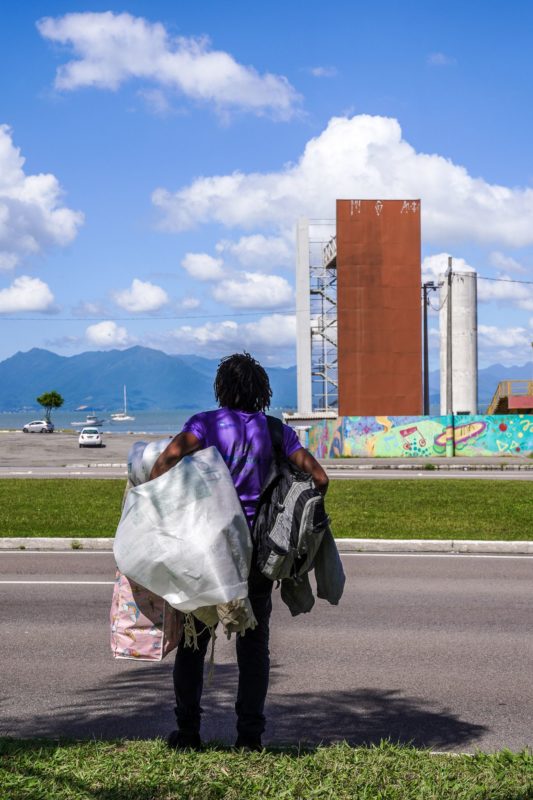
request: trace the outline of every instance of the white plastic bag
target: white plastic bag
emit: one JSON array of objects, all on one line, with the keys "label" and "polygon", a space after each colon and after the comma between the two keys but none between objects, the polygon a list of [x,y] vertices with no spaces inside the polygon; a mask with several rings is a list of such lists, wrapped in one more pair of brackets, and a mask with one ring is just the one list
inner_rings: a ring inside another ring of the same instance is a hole
[{"label": "white plastic bag", "polygon": [[145,477],[142,468],[142,456],[148,442],[138,441],[133,444],[129,451],[127,463],[128,473],[128,479],[131,485],[135,486],[145,482],[150,476]]},{"label": "white plastic bag", "polygon": [[149,481],[151,470],[160,454],[167,448],[171,441],[172,437],[165,438],[148,443],[141,441],[135,442],[130,449],[128,456],[128,477],[131,483],[136,486]]},{"label": "white plastic bag", "polygon": [[219,604],[247,597],[248,589],[247,582],[251,560],[252,546],[249,528],[227,467],[216,447],[209,447],[184,458],[173,468],[163,475],[147,483],[131,488],[127,496],[114,544],[114,554],[118,568],[125,575],[166,600],[172,606],[183,611],[191,611],[202,606]]}]

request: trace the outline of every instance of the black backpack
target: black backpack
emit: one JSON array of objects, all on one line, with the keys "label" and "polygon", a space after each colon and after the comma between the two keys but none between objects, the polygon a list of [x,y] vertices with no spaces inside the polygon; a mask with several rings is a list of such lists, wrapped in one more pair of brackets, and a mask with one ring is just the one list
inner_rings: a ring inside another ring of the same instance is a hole
[{"label": "black backpack", "polygon": [[271,467],[262,488],[252,526],[255,564],[264,575],[274,581],[297,576],[312,568],[314,559],[329,523],[322,494],[316,489],[310,475],[299,470],[283,453],[283,425],[279,419],[266,416],[272,443],[273,454]]}]

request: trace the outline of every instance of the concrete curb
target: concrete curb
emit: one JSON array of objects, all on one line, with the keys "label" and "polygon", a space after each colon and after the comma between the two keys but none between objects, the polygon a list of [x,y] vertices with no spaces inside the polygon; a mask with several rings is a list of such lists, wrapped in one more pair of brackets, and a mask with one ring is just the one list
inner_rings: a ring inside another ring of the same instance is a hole
[{"label": "concrete curb", "polygon": [[457,554],[461,553],[472,554],[512,554],[533,555],[533,541],[511,541],[457,540],[427,539],[370,539],[336,539],[336,543],[340,553],[372,552],[377,553],[444,553]]},{"label": "concrete curb", "polygon": [[111,551],[113,546],[114,538],[110,537],[101,538],[41,537],[6,537],[0,539],[0,551],[22,550],[29,551],[53,551],[57,552],[74,551]]},{"label": "concrete curb", "polygon": [[[341,460],[337,463],[326,462],[319,460],[328,473],[334,476],[345,471],[356,472],[388,471],[395,472],[426,472],[430,473],[434,471],[455,472],[533,472],[533,464],[490,464],[486,463],[478,464],[469,463],[465,464],[441,463],[428,462],[432,465],[428,469],[428,463],[409,463],[401,464],[375,463],[371,464],[347,463]],[[96,473],[102,469],[124,469],[124,477],[127,473],[127,463],[82,463],[74,463],[64,464],[50,468],[56,471],[78,469],[92,470]],[[3,471],[10,470],[31,471],[32,467],[3,466]],[[46,476],[37,474],[32,477],[39,479]],[[122,478],[123,475],[117,475],[116,478]],[[61,477],[55,473],[53,477]],[[1,477],[12,477],[3,475]]]},{"label": "concrete curb", "polygon": [[[408,553],[493,554],[533,555],[533,541],[515,541],[511,542],[474,540],[386,539],[335,539],[340,553]],[[46,551],[57,552],[80,551],[86,552],[95,551],[112,551],[114,538],[76,538],[12,537],[0,538],[0,551]]]}]

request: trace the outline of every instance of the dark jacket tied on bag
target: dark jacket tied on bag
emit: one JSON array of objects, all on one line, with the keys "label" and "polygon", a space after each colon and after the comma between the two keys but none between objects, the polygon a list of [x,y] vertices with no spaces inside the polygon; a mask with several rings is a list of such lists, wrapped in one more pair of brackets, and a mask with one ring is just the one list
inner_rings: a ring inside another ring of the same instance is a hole
[{"label": "dark jacket tied on bag", "polygon": [[263,485],[252,527],[255,562],[262,574],[274,581],[281,581],[281,596],[293,616],[310,611],[315,602],[308,574],[314,568],[317,585],[317,596],[335,605],[339,602],[343,592],[345,577],[342,564],[329,525],[330,521],[325,509],[324,498],[316,488],[310,476],[297,468],[283,455],[282,442],[282,422],[267,415],[267,420],[273,448],[272,465]]}]

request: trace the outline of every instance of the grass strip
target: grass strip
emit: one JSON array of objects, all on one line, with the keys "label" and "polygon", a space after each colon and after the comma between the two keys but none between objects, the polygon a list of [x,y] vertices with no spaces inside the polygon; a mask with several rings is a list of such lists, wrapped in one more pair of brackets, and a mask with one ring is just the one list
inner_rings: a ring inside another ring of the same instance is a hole
[{"label": "grass strip", "polygon": [[439,479],[330,481],[327,497],[327,508],[332,520],[333,533],[337,537],[404,539],[473,539],[510,541],[531,540],[533,528],[533,481],[469,479]]},{"label": "grass strip", "polygon": [[[442,479],[376,480],[332,480],[327,497],[327,508],[332,520],[332,529],[336,537],[377,538],[437,538],[448,539],[529,540],[532,532],[533,481],[517,480]],[[118,523],[125,482],[121,480],[76,479],[6,479],[0,481],[0,531],[2,536],[98,537],[113,536]]]},{"label": "grass strip", "polygon": [[527,752],[445,756],[383,742],[378,746],[355,748],[342,744],[307,751],[289,750],[265,751],[253,754],[212,747],[201,753],[170,753],[163,741],[83,742],[66,741],[59,743],[41,740],[26,741],[1,739],[0,744],[0,799],[5,800],[160,800],[245,800],[255,798],[285,800],[371,800],[452,800],[530,800],[533,796],[533,755]]},{"label": "grass strip", "polygon": [[62,537],[102,537],[113,536],[120,518],[122,498],[126,480],[80,479],[0,479],[0,530],[3,537],[31,536]]}]

